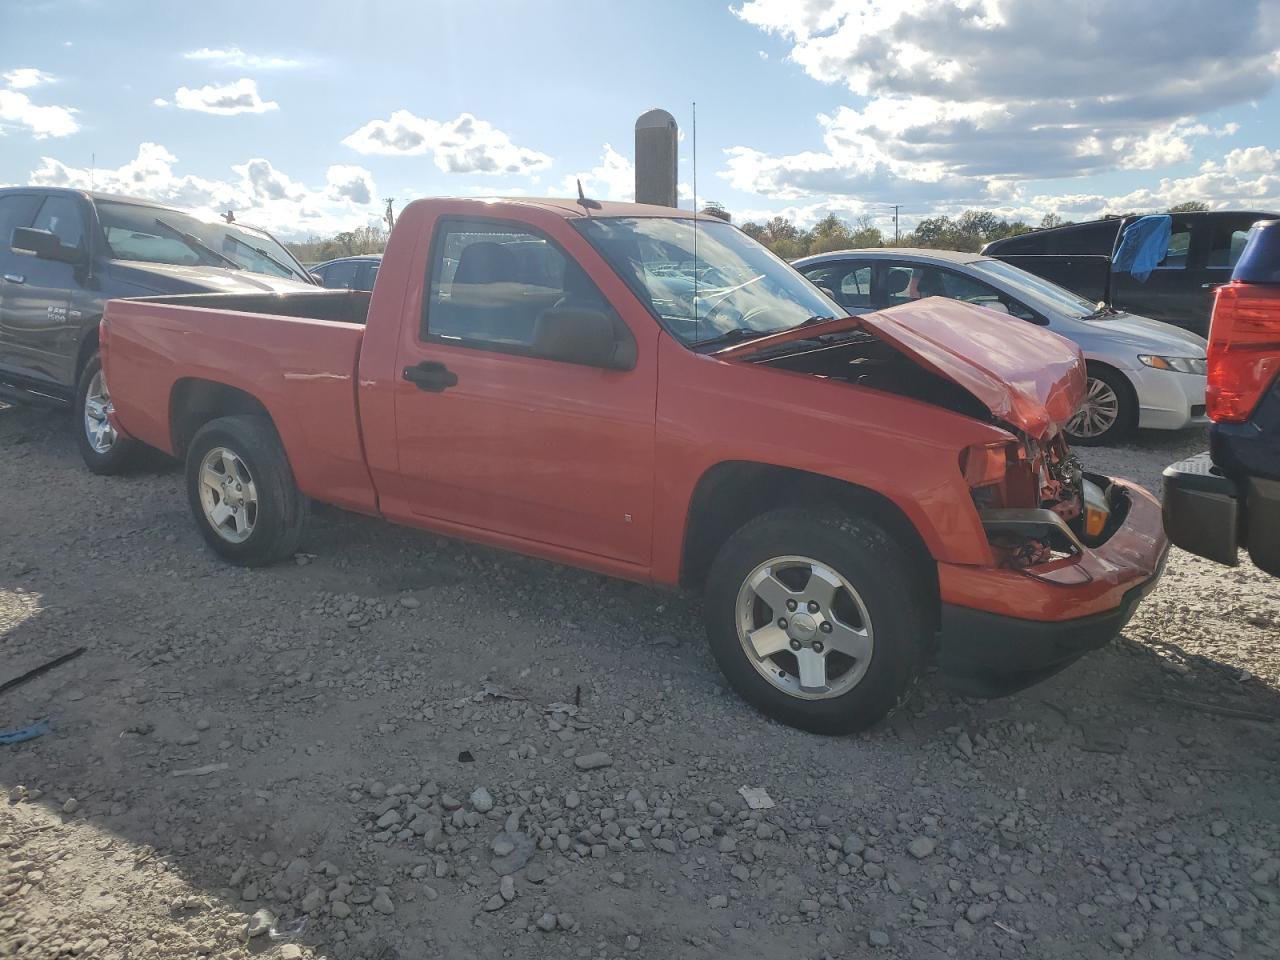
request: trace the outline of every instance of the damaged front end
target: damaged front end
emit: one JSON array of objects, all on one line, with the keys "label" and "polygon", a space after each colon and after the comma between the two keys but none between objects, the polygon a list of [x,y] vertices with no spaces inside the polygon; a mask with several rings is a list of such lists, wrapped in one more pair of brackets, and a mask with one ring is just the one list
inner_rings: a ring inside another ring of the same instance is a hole
[{"label": "damaged front end", "polygon": [[1127,496],[1106,477],[1085,472],[1076,456],[1070,451],[1060,430],[1044,443],[1021,434],[1018,440],[970,447],[961,453],[960,466],[988,538],[996,566],[1051,576],[1087,549],[1104,542],[1124,518]]}]

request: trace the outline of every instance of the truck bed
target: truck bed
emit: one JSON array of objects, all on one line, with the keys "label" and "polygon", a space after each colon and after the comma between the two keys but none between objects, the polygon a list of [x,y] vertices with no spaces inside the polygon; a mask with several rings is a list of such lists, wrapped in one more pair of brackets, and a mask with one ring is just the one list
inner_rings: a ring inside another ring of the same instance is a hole
[{"label": "truck bed", "polygon": [[197,410],[206,396],[242,390],[245,413],[265,408],[281,437],[299,488],[309,496],[323,491],[325,501],[363,512],[376,511],[376,498],[364,456],[356,388],[358,360],[369,302],[368,293],[337,291],[284,294],[205,294],[109,301],[104,314],[102,348],[107,380],[112,389],[116,423],[127,435],[180,458],[191,434],[184,424],[186,413]]}]

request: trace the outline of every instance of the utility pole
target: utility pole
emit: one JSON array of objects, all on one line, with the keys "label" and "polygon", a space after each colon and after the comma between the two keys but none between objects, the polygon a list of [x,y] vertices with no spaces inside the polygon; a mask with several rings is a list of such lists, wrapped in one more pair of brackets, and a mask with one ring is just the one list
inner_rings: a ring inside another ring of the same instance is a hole
[{"label": "utility pole", "polygon": [[895,246],[900,242],[899,225],[899,214],[900,204],[891,204],[894,211],[895,233]]},{"label": "utility pole", "polygon": [[393,208],[394,198],[385,198],[386,207],[384,215],[384,220],[387,225],[388,233],[394,228],[395,218]]}]

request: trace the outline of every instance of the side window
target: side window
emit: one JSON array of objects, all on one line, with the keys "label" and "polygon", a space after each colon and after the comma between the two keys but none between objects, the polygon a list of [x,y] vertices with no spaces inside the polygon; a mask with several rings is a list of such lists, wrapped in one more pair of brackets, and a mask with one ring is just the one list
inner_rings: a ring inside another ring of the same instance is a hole
[{"label": "side window", "polygon": [[1053,253],[1060,255],[1092,255],[1109,256],[1112,252],[1120,222],[1119,219],[1092,224],[1075,226],[1057,232],[1052,245]]},{"label": "side window", "polygon": [[949,298],[984,307],[1025,320],[1034,320],[1036,315],[1022,304],[982,281],[969,276],[949,271],[942,271],[943,295]]},{"label": "side window", "polygon": [[380,264],[378,262],[366,261],[361,266],[359,275],[357,279],[355,289],[363,291],[372,291],[379,268]]},{"label": "side window", "polygon": [[1186,269],[1191,239],[1191,228],[1188,223],[1175,220],[1173,224],[1171,236],[1164,256],[1158,265],[1160,269]]},{"label": "side window", "polygon": [[324,286],[333,289],[352,289],[354,284],[359,264],[352,261],[339,261],[326,267],[324,273]]},{"label": "side window", "polygon": [[884,273],[884,292],[883,299],[886,306],[893,306],[907,303],[919,298],[917,273],[922,272],[906,266],[895,265],[886,267]]},{"label": "side window", "polygon": [[[613,336],[615,343],[631,342],[630,333],[584,270],[545,235],[516,226],[491,221],[458,219],[442,222],[434,238],[428,296],[421,334],[423,339],[571,362],[583,362],[575,337]],[[579,321],[587,314],[604,315],[605,323],[589,330],[560,322],[570,312]]]},{"label": "side window", "polygon": [[872,269],[870,264],[857,264],[847,269],[840,281],[838,291],[842,305],[853,308],[869,308],[871,304],[871,287]]},{"label": "side window", "polygon": [[842,262],[811,267],[803,273],[813,283],[834,296],[838,303],[847,308],[871,308],[871,286],[872,268],[870,264]]},{"label": "side window", "polygon": [[35,195],[9,195],[0,197],[0,253],[9,253],[13,229],[29,226],[40,203],[40,198]]},{"label": "side window", "polygon": [[1232,218],[1216,220],[1213,225],[1210,248],[1206,266],[1212,269],[1233,269],[1239,259],[1244,247],[1249,230],[1255,218],[1250,217],[1245,219]]},{"label": "side window", "polygon": [[1011,238],[1000,242],[992,256],[1019,255],[1044,255],[1048,253],[1050,236],[1039,232]]},{"label": "side window", "polygon": [[72,197],[58,195],[45,198],[32,228],[51,231],[58,237],[63,246],[76,248],[80,247],[83,236],[83,222],[79,205]]}]

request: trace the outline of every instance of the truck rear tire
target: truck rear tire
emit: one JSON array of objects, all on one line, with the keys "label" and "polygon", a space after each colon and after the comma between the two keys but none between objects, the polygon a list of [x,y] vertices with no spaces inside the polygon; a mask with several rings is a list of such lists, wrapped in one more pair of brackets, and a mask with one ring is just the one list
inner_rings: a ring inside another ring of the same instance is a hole
[{"label": "truck rear tire", "polygon": [[309,514],[309,501],[297,488],[284,448],[271,422],[262,416],[238,415],[214,419],[199,429],[188,446],[185,472],[189,502],[196,524],[207,543],[220,555],[234,564],[251,567],[266,565],[296,554]]},{"label": "truck rear tire", "polygon": [[850,733],[873,725],[903,703],[917,678],[926,638],[926,597],[905,553],[877,523],[834,507],[823,510],[785,509],[765,514],[747,523],[723,545],[710,570],[706,592],[706,622],[711,651],[729,682],[745,700],[781,723],[822,734]]},{"label": "truck rear tire", "polygon": [[135,464],[140,446],[135,440],[119,436],[108,420],[112,407],[99,353],[95,352],[86,363],[77,382],[73,411],[78,446],[83,462],[91,472],[100,475],[112,475],[124,472]]}]

